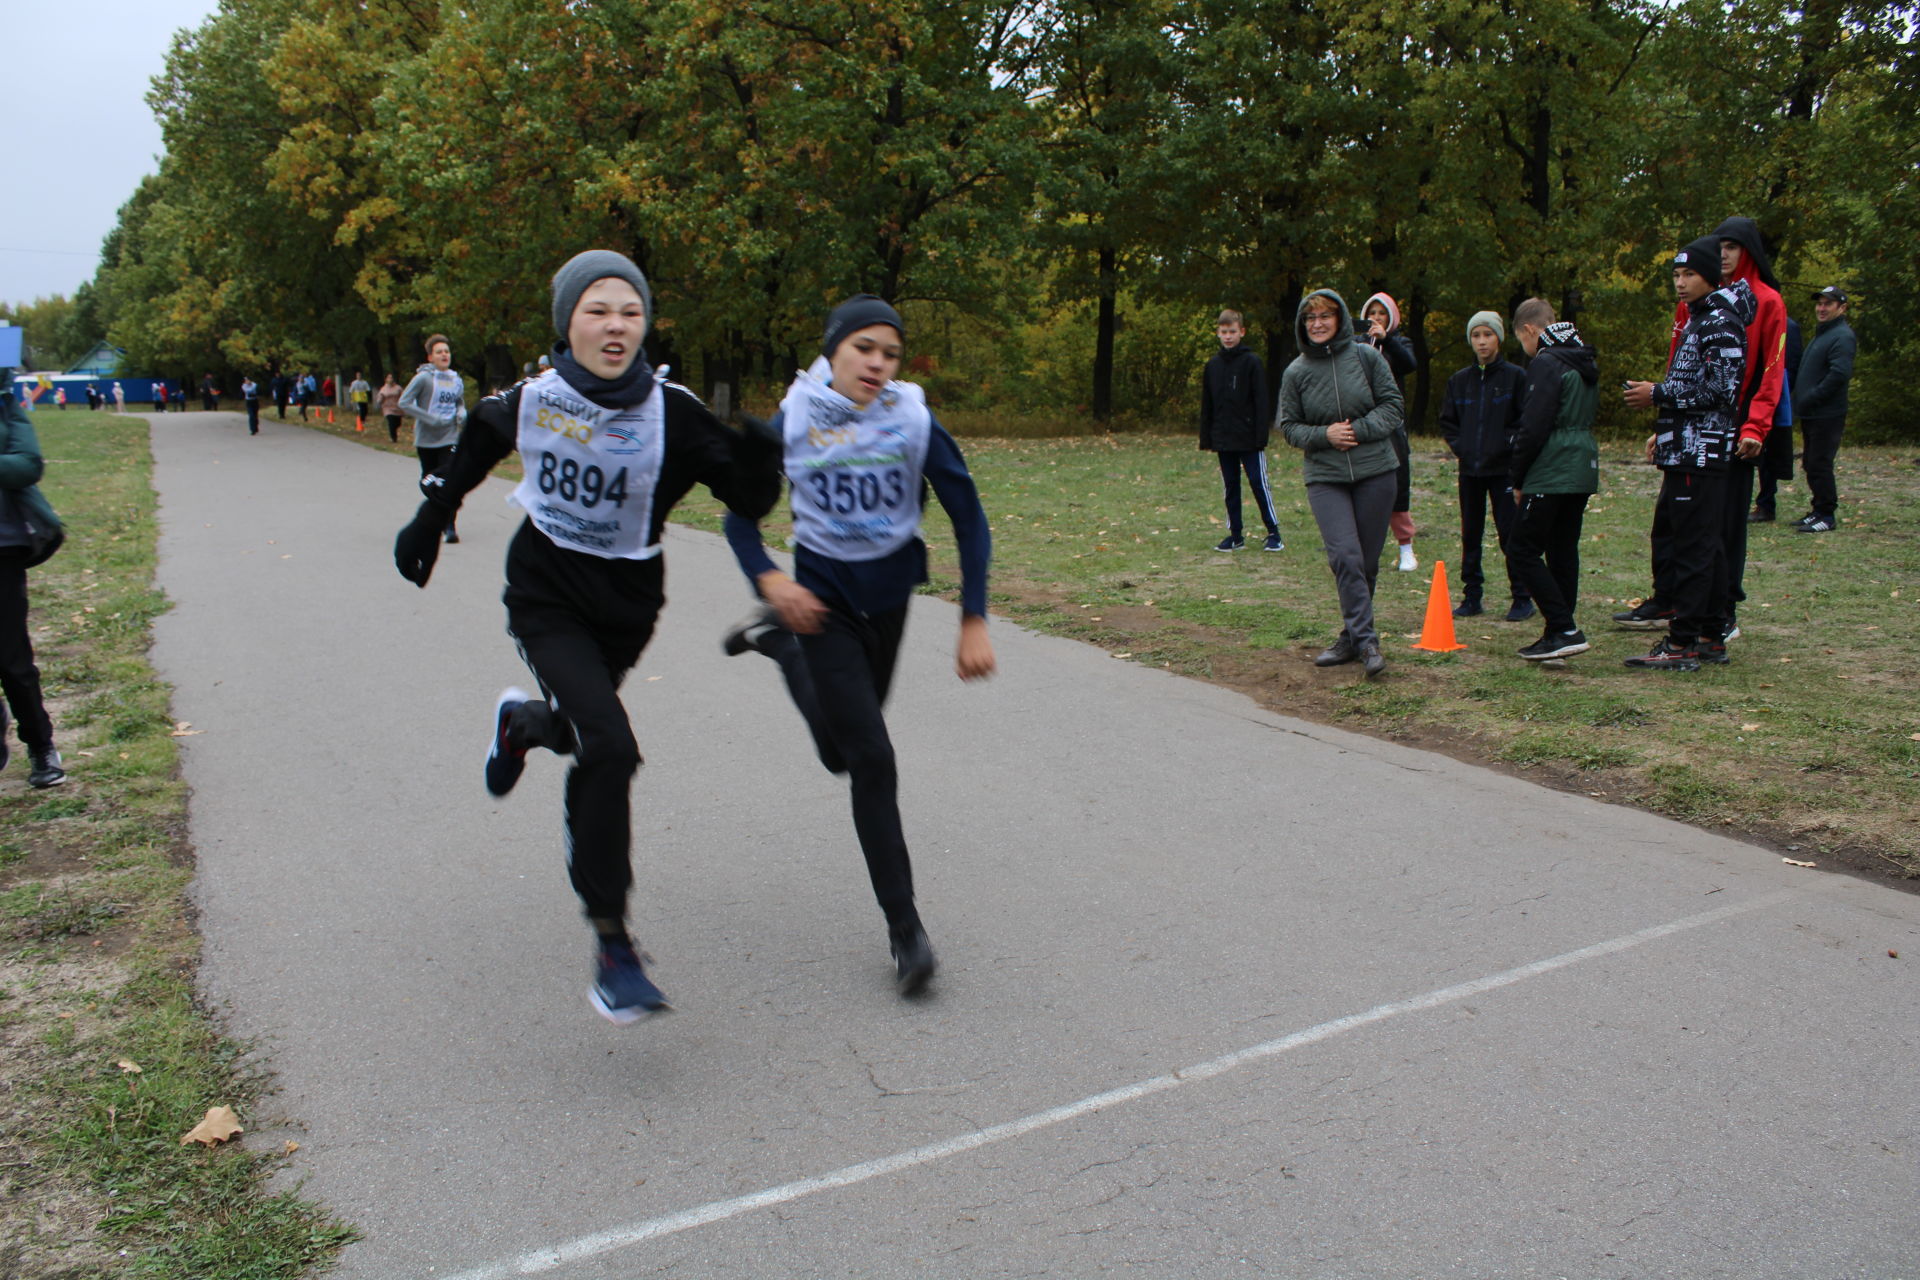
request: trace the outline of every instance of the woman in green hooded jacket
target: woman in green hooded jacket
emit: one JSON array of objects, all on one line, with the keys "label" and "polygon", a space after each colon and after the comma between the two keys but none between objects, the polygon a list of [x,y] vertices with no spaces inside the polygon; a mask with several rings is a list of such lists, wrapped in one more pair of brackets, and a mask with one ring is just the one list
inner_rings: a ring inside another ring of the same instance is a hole
[{"label": "woman in green hooded jacket", "polygon": [[1368,676],[1377,675],[1385,666],[1372,613],[1373,590],[1395,498],[1398,460],[1391,441],[1402,420],[1402,399],[1385,358],[1373,347],[1355,342],[1348,308],[1337,292],[1321,289],[1302,299],[1296,318],[1296,337],[1301,354],[1283,372],[1278,400],[1277,424],[1289,443],[1303,451],[1303,477],[1339,597],[1344,627],[1332,645],[1314,659],[1317,666],[1332,666],[1360,659]]}]

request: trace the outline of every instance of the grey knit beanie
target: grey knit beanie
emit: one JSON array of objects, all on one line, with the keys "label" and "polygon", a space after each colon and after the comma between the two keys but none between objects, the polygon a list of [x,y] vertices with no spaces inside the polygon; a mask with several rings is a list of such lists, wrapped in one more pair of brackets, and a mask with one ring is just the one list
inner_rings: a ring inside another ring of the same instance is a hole
[{"label": "grey knit beanie", "polygon": [[571,316],[585,290],[597,280],[612,277],[622,279],[633,285],[641,297],[649,332],[653,321],[653,303],[648,282],[637,266],[623,254],[608,250],[588,250],[568,260],[555,274],[552,281],[552,317],[557,337],[566,338]]},{"label": "grey knit beanie", "polygon": [[1503,320],[1497,313],[1489,310],[1483,310],[1473,314],[1468,320],[1466,332],[1470,341],[1474,330],[1484,325],[1494,332],[1498,341],[1503,344],[1506,338],[1506,332]]},{"label": "grey knit beanie", "polygon": [[830,359],[842,340],[853,333],[876,324],[889,325],[902,335],[904,342],[904,322],[896,310],[881,298],[867,294],[857,294],[844,301],[830,313],[823,337],[822,354]]}]

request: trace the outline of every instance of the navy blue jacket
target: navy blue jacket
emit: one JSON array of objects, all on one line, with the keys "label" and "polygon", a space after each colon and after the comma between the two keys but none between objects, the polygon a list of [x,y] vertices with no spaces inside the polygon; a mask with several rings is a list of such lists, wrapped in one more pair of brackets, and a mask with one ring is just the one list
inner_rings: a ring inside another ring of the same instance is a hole
[{"label": "navy blue jacket", "polygon": [[1511,437],[1521,415],[1525,397],[1526,371],[1499,356],[1493,363],[1483,366],[1476,363],[1458,371],[1448,379],[1439,418],[1439,427],[1451,451],[1459,461],[1462,476],[1506,476],[1511,452]]}]

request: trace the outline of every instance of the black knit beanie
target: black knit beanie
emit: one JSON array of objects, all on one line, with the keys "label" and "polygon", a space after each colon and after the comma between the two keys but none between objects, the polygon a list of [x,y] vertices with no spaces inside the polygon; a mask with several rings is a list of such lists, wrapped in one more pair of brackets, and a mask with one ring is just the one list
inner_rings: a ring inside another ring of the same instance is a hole
[{"label": "black knit beanie", "polygon": [[1722,280],[1720,249],[1720,237],[1710,234],[1693,241],[1680,250],[1672,262],[1675,267],[1686,267],[1702,277],[1711,285],[1718,286]]},{"label": "black knit beanie", "polygon": [[571,317],[584,291],[597,280],[610,277],[622,279],[633,285],[642,299],[648,330],[652,329],[653,303],[648,282],[637,266],[623,254],[608,250],[591,250],[580,253],[568,260],[555,274],[552,281],[552,316],[556,334],[564,339],[568,332]]},{"label": "black knit beanie", "polygon": [[896,328],[904,342],[904,324],[898,312],[889,304],[877,296],[866,294],[857,294],[837,306],[828,317],[822,344],[822,354],[830,360],[838,345],[849,335],[872,325],[883,324]]}]

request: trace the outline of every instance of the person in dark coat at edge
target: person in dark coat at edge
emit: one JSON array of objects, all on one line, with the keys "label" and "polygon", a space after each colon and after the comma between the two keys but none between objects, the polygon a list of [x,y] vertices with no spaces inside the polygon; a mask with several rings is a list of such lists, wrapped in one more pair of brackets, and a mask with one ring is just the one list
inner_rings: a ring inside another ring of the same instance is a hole
[{"label": "person in dark coat at edge", "polygon": [[1203,369],[1199,448],[1217,452],[1229,532],[1213,550],[1232,553],[1245,545],[1240,480],[1243,471],[1267,533],[1262,549],[1275,552],[1285,549],[1272,503],[1265,456],[1271,430],[1272,404],[1262,361],[1244,343],[1245,331],[1241,313],[1223,309],[1216,322],[1216,336],[1221,346]]},{"label": "person in dark coat at edge", "polygon": [[1848,408],[1847,392],[1856,353],[1856,337],[1846,317],[1848,298],[1842,290],[1829,285],[1816,295],[1816,333],[1799,366],[1799,383],[1795,386],[1796,411],[1801,421],[1804,445],[1803,468],[1811,495],[1811,511],[1791,528],[1795,532],[1820,533],[1837,529],[1837,489],[1833,470]]},{"label": "person in dark coat at edge", "polygon": [[[1727,617],[1721,629],[1722,642],[1738,638],[1737,609],[1743,600],[1749,503],[1752,499],[1757,462],[1772,427],[1782,393],[1785,365],[1786,311],[1761,233],[1752,218],[1728,217],[1710,235],[1720,243],[1722,287],[1744,280],[1754,295],[1756,310],[1746,327],[1745,372],[1736,409],[1737,442],[1731,444],[1727,465],[1723,536],[1727,582]],[[1657,538],[1652,548],[1653,590],[1645,602],[1631,610],[1613,615],[1615,623],[1640,630],[1669,626],[1673,619],[1666,565],[1672,550]],[[1670,346],[1670,361],[1689,323],[1690,312],[1683,303],[1676,308]]]}]

